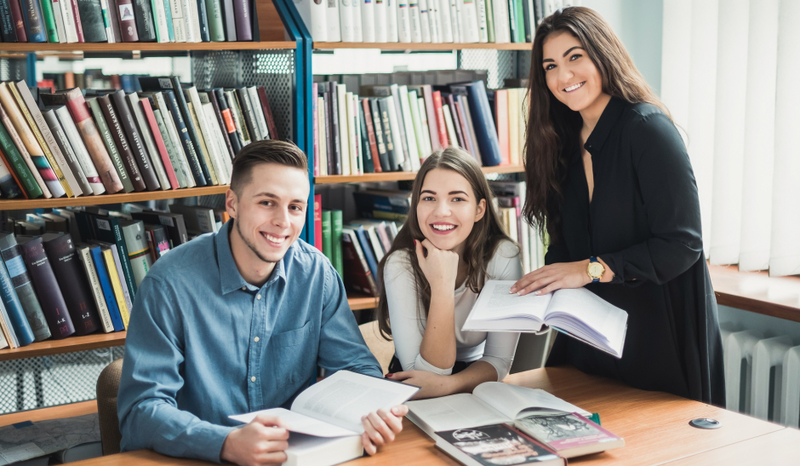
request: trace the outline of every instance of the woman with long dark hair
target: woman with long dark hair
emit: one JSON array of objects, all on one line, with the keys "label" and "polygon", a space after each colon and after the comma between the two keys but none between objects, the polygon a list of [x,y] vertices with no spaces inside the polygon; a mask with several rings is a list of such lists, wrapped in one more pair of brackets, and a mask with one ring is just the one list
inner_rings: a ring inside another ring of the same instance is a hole
[{"label": "woman with long dark hair", "polygon": [[490,279],[515,280],[523,276],[518,247],[503,231],[492,202],[492,192],[480,167],[473,157],[458,148],[449,148],[433,154],[423,163],[414,181],[408,218],[379,266],[381,289],[377,318],[382,335],[394,339],[395,357],[390,365],[387,377],[422,387],[416,398],[425,398],[470,391],[481,382],[502,380],[509,372],[518,340],[518,333],[461,332],[461,328],[486,281]]},{"label": "woman with long dark hair", "polygon": [[718,405],[724,405],[724,379],[716,303],[703,252],[699,203],[696,184],[685,145],[669,114],[637,70],[622,43],[601,16],[588,8],[569,7],[552,14],[537,29],[533,44],[529,91],[530,103],[526,150],[527,194],[524,213],[528,221],[550,236],[545,266],[526,275],[511,288],[514,292],[543,294],[563,288],[584,287],[628,312],[628,330],[621,360],[568,337],[557,337],[547,365],[571,364],[584,372],[616,378],[638,388],[664,391]]}]

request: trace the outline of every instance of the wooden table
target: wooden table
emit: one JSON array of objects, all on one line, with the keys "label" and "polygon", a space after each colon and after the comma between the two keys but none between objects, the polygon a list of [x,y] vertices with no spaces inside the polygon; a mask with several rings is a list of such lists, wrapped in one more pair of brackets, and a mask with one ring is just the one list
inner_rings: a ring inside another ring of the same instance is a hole
[{"label": "wooden table", "polygon": [[[591,412],[599,412],[604,427],[625,439],[626,447],[594,455],[570,460],[570,464],[605,465],[635,465],[673,463],[677,465],[734,464],[792,464],[800,455],[800,431],[705,404],[662,393],[634,389],[615,381],[586,375],[571,367],[538,369],[509,376],[505,382],[535,388],[542,388]],[[347,464],[355,466],[380,465],[460,465],[435,447],[433,441],[408,421],[404,421],[404,430],[393,443],[383,448],[378,455],[355,460]],[[151,451],[141,450],[84,461],[76,464],[81,466],[162,465],[205,465],[211,463],[167,457]],[[722,427],[715,430],[702,430],[688,426],[688,421],[699,417],[710,417],[721,421]],[[5,419],[16,415],[16,421],[42,419],[45,409],[0,417],[0,425],[10,424]],[[61,417],[85,414],[93,409],[87,402],[76,408],[72,405],[47,410],[60,409],[68,413]]]}]

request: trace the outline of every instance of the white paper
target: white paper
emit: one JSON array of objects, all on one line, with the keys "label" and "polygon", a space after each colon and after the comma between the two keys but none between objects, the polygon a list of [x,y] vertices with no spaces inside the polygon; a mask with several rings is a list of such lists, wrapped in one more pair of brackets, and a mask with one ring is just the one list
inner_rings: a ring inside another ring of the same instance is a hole
[{"label": "white paper", "polygon": [[232,419],[245,423],[250,423],[257,416],[262,414],[279,417],[286,429],[292,432],[302,433],[319,437],[337,437],[358,435],[358,433],[297,413],[281,408],[274,408],[244,414],[228,416]]}]

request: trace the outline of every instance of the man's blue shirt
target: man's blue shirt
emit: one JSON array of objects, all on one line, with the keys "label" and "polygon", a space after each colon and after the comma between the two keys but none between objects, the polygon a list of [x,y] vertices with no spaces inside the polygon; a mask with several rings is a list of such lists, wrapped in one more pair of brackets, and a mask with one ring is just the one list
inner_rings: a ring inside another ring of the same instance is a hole
[{"label": "man's blue shirt", "polygon": [[229,415],[282,406],[287,407],[297,394],[313,382],[318,365],[332,372],[343,369],[380,377],[380,367],[366,346],[347,302],[345,290],[337,273],[320,252],[301,240],[296,241],[276,265],[268,281],[259,288],[247,283],[238,271],[231,252],[228,235],[233,222],[228,222],[218,233],[203,236],[173,250],[158,260],[139,287],[129,324],[118,402],[123,451],[150,448],[167,455],[198,458],[219,462],[221,449],[226,436],[238,423],[229,419]]}]

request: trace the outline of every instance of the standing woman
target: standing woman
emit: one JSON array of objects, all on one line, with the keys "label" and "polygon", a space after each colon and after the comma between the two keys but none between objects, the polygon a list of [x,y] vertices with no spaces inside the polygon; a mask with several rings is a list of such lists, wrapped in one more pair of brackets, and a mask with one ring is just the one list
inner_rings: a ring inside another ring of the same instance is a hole
[{"label": "standing woman", "polygon": [[620,40],[600,15],[585,7],[568,7],[546,18],[535,32],[530,77],[530,105],[526,153],[527,198],[524,210],[527,220],[551,236],[545,266],[524,276],[511,288],[514,292],[543,294],[563,288],[585,288],[628,312],[628,329],[622,359],[618,359],[571,338],[557,338],[547,365],[570,364],[585,372],[615,378],[637,388],[663,391],[724,407],[724,373],[716,303],[703,252],[700,211],[696,183],[685,146],[666,109],[637,70]]}]

